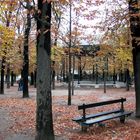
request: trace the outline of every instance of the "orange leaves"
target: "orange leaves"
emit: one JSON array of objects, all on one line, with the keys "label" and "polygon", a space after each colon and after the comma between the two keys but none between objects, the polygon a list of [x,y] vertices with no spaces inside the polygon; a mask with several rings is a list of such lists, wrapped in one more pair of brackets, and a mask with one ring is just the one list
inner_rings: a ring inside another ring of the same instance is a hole
[{"label": "orange leaves", "polygon": [[59,1],[63,4],[65,4],[66,0],[61,0]]},{"label": "orange leaves", "polygon": [[[140,122],[137,120],[129,118],[125,124],[120,124],[119,120],[111,120],[103,123],[106,125],[103,127],[96,125],[91,126],[86,133],[81,133],[81,126],[76,123],[72,121],[72,118],[80,116],[81,112],[78,111],[77,106],[79,104],[85,103],[89,103],[106,100],[111,98],[114,99],[119,98],[123,96],[129,101],[125,105],[126,110],[134,110],[135,106],[135,96],[134,92],[130,91],[129,92],[122,89],[108,89],[108,93],[104,94],[102,89],[90,90],[75,90],[75,94],[72,98],[72,105],[70,106],[67,105],[67,95],[65,95],[66,91],[65,89],[58,91],[53,91],[54,95],[52,99],[54,131],[56,136],[63,136],[65,140],[69,139],[70,140],[126,140],[135,140],[140,138],[140,133],[139,135],[140,127]],[[19,92],[16,93],[17,87],[13,87],[8,90],[4,96],[0,94],[0,115],[3,109],[8,112],[3,114],[3,119],[8,118],[8,125],[5,130],[8,134],[25,134],[28,136],[32,135],[33,138],[36,135],[35,128],[36,123],[35,122],[35,111],[36,107],[35,94],[36,91],[33,89],[29,90],[33,93],[32,94],[31,98],[27,99],[22,99]],[[107,106],[103,108],[95,108],[92,110],[87,111],[91,113],[98,112],[104,110],[110,110],[116,107],[117,106]],[[0,128],[2,127],[0,124]],[[61,95],[64,94],[64,96]]]},{"label": "orange leaves", "polygon": [[[0,101],[0,107],[7,108],[9,111],[9,115],[10,115],[9,117],[10,120],[7,120],[10,121],[11,119],[11,123],[9,129],[8,127],[8,131],[16,133],[21,133],[19,132],[26,133],[29,131],[33,134],[35,129],[35,105],[34,101],[33,101],[29,99],[30,100],[26,99],[28,100],[20,99],[9,98],[1,100]],[[14,121],[14,126],[13,124]]]},{"label": "orange leaves", "polygon": [[100,50],[96,53],[99,55],[103,57],[104,57],[110,53],[111,55],[114,49],[113,47],[106,44],[102,44],[100,47]]}]

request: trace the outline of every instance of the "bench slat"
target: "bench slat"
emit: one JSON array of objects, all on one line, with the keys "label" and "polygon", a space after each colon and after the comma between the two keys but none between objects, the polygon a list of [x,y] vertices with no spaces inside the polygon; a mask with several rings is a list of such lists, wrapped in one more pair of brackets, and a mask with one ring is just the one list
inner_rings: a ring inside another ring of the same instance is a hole
[{"label": "bench slat", "polygon": [[96,123],[99,123],[103,121],[109,120],[115,118],[113,119],[123,116],[127,116],[132,114],[134,112],[120,112],[122,113],[113,114],[106,116],[101,116],[93,119],[87,120],[86,121],[81,123],[81,125],[88,125],[88,126],[92,125]]},{"label": "bench slat", "polygon": [[[115,110],[106,112],[102,112],[95,114],[86,115],[85,118],[86,119],[88,119],[102,116],[114,113],[118,113],[122,111],[119,109],[120,110]],[[77,117],[71,120],[78,122],[83,120],[83,117],[81,116],[79,117]]]},{"label": "bench slat", "polygon": [[126,101],[126,98],[120,98],[122,99],[113,100],[105,101],[91,104],[86,104],[78,106],[78,110],[84,109],[87,108],[95,107],[100,106],[112,104],[117,103],[121,102],[119,103]]}]

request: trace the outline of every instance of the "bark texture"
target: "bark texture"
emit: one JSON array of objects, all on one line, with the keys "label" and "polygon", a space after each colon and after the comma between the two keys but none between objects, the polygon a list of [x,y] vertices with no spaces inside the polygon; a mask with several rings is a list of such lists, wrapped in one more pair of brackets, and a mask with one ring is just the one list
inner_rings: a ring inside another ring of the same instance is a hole
[{"label": "bark texture", "polygon": [[133,61],[134,71],[135,87],[136,103],[136,117],[140,117],[140,16],[139,12],[140,14],[140,9],[139,0],[130,0],[129,2],[129,6],[130,22],[130,26],[132,39],[132,43],[133,51],[132,49],[133,55]]},{"label": "bark texture", "polygon": [[22,72],[23,76],[22,74],[23,78],[22,76],[23,80],[23,98],[29,97],[28,84],[29,67],[29,36],[31,27],[31,23],[30,10],[29,11],[30,6],[30,2],[28,0],[26,5],[27,5],[28,14],[27,12],[27,20],[24,36],[24,46],[23,57],[24,55],[23,59],[24,57],[23,70]]},{"label": "bark texture", "polygon": [[53,120],[52,117],[52,104],[51,85],[51,40],[50,36],[51,8],[51,2],[45,2],[42,0],[38,0],[38,9],[41,11],[37,19],[37,30],[41,32],[40,33],[38,36],[37,41],[37,103],[36,122],[36,127],[37,133],[36,140],[54,140]]}]

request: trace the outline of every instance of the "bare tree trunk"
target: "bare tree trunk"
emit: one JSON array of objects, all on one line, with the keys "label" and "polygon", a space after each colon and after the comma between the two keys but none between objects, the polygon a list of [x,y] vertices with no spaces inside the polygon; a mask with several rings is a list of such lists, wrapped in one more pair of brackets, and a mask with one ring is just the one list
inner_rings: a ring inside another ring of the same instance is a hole
[{"label": "bare tree trunk", "polygon": [[29,37],[31,25],[31,24],[30,9],[29,11],[30,7],[30,3],[28,0],[26,6],[28,11],[27,16],[27,20],[25,32],[24,37],[24,49],[23,54],[24,58],[23,69],[23,98],[29,97],[28,84],[29,67]]},{"label": "bare tree trunk", "polygon": [[36,119],[36,132],[37,130],[36,140],[54,140],[53,120],[52,113],[52,102],[51,83],[51,40],[50,36],[51,18],[51,2],[48,3],[48,2],[42,0],[38,0],[38,8],[40,11],[39,18],[38,16],[37,23],[37,28],[38,32],[40,29],[40,34],[38,35],[37,44],[37,100]]}]

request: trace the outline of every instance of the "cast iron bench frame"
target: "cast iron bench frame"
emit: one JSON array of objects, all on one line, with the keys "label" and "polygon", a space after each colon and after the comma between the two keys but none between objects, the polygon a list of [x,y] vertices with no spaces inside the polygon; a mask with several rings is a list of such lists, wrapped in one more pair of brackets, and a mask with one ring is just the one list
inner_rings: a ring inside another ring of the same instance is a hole
[{"label": "cast iron bench frame", "polygon": [[[80,105],[78,106],[78,110],[83,110],[83,112],[82,116],[78,117],[77,117],[73,119],[72,120],[78,123],[82,126],[82,131],[87,131],[87,127],[92,126],[92,125],[97,123],[99,124],[104,121],[110,120],[111,119],[120,118],[120,122],[123,123],[125,122],[125,117],[131,116],[130,115],[134,112],[130,111],[125,111],[124,108],[124,103],[126,100],[126,98],[122,98],[120,99],[112,100],[100,102],[90,104],[86,104]],[[92,114],[86,115],[86,109],[91,108],[107,105],[111,105],[116,103],[121,103],[121,105],[120,109],[112,110],[110,111],[100,112],[96,114]]]}]

